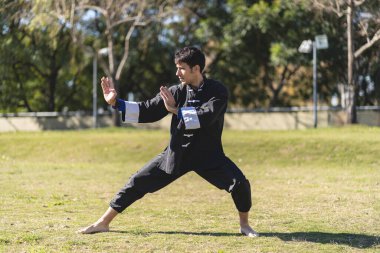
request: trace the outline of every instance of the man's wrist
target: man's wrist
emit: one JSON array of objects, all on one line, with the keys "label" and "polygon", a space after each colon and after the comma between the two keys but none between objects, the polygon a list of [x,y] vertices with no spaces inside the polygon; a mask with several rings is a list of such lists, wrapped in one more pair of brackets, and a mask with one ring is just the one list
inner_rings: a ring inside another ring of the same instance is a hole
[{"label": "man's wrist", "polygon": [[115,101],[110,102],[110,104],[115,110],[117,107],[117,99],[113,100]]},{"label": "man's wrist", "polygon": [[114,103],[111,103],[111,106],[116,107],[116,105],[117,101],[116,100],[112,102]]},{"label": "man's wrist", "polygon": [[176,115],[178,115],[178,108],[176,107],[171,107],[170,106],[169,111]]}]

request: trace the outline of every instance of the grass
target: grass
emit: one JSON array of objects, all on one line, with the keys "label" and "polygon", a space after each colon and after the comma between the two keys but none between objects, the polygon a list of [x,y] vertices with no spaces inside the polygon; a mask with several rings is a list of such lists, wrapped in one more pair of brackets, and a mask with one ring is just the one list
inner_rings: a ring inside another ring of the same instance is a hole
[{"label": "grass", "polygon": [[251,182],[253,203],[251,215],[251,224],[262,236],[254,239],[239,236],[237,215],[232,200],[228,194],[215,188],[193,173],[188,174],[156,193],[148,195],[130,207],[112,223],[112,232],[92,235],[77,235],[76,230],[95,221],[106,210],[109,201],[131,175],[165,147],[168,141],[168,131],[126,129],[25,133],[0,133],[0,252],[261,252],[380,252],[380,128],[349,127],[298,131],[225,131],[223,138],[226,154],[237,163]]}]

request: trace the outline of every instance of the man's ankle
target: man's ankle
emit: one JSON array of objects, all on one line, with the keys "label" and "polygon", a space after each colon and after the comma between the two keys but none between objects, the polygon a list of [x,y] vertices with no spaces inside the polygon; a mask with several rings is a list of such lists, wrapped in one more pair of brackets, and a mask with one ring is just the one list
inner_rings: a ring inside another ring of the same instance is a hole
[{"label": "man's ankle", "polygon": [[107,226],[109,225],[109,221],[108,223],[107,221],[103,219],[99,219],[94,225]]}]

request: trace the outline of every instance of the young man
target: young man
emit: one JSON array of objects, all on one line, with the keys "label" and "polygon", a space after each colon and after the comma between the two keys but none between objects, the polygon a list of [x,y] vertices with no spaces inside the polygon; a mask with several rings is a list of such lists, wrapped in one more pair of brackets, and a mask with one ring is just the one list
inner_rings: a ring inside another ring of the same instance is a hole
[{"label": "young man", "polygon": [[171,121],[171,138],[168,147],[160,154],[130,178],[129,182],[119,191],[111,202],[108,209],[98,221],[91,225],[78,231],[85,234],[109,231],[109,225],[115,216],[137,200],[141,198],[147,193],[152,193],[166,186],[183,175],[190,171],[194,171],[206,180],[220,189],[224,189],[231,194],[240,217],[240,231],[244,236],[255,237],[259,235],[248,224],[248,213],[251,207],[251,192],[249,182],[238,167],[224,154],[221,141],[225,113],[227,108],[228,92],[222,84],[214,80],[205,78],[202,74],[205,63],[205,56],[200,50],[194,47],[186,47],[175,53],[176,74],[180,81],[180,84],[167,88],[162,86],[159,93],[153,98],[144,102],[133,102],[116,99],[117,95],[111,80],[103,77],[101,83],[106,102],[121,111],[123,122],[145,123],[157,121],[166,116],[169,112],[173,114]]}]

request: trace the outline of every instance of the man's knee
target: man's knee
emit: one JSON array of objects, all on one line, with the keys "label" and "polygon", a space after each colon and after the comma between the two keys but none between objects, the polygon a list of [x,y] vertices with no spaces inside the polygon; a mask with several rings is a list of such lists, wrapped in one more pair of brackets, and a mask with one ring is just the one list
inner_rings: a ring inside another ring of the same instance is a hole
[{"label": "man's knee", "polygon": [[250,209],[252,205],[251,196],[251,190],[249,181],[246,179],[243,180],[238,182],[233,189],[231,193],[235,205],[239,212],[248,212]]}]

